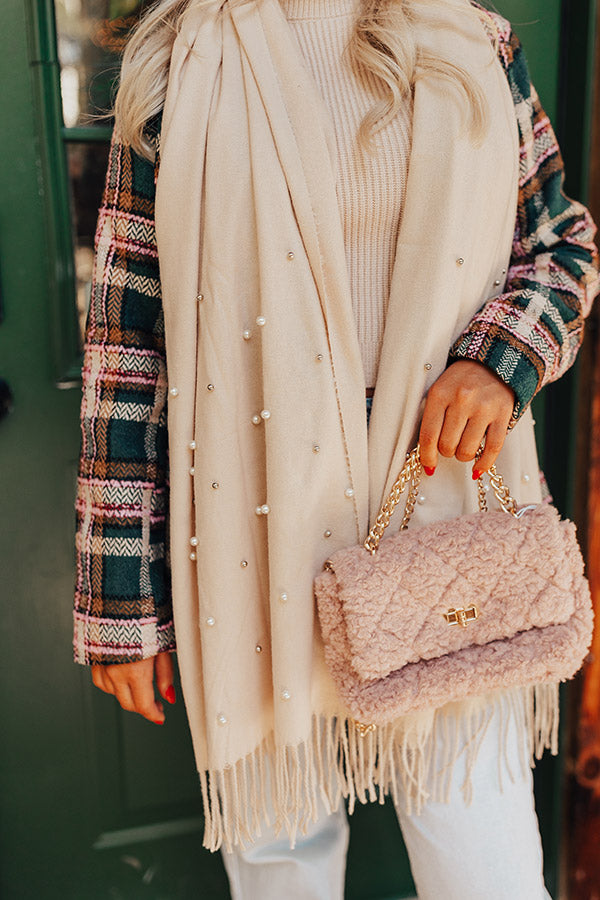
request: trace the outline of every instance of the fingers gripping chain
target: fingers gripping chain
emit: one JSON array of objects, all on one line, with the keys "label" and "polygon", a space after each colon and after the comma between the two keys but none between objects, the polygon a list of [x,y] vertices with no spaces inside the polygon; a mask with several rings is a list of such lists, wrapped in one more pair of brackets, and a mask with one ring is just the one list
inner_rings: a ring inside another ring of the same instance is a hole
[{"label": "fingers gripping chain", "polygon": [[[418,444],[407,456],[406,461],[381,508],[375,522],[364,543],[365,549],[374,554],[406,487],[410,484],[400,531],[406,529],[412,516],[417,498],[422,469],[420,458],[420,447]],[[513,516],[517,516],[517,504],[494,464],[487,472],[494,493],[502,509]],[[477,482],[479,510],[483,512],[488,511],[485,488],[482,473]],[[483,441],[477,452],[476,459],[480,458],[484,446]]]}]

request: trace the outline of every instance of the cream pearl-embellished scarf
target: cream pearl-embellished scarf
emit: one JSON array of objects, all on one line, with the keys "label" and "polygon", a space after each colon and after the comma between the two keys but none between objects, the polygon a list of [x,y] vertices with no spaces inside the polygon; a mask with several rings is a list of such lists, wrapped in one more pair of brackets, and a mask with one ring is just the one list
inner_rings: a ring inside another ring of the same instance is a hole
[{"label": "cream pearl-embellished scarf", "polygon": [[[317,795],[333,810],[342,799],[382,801],[387,792],[415,809],[430,797],[447,797],[448,776],[459,748],[442,740],[450,715],[460,718],[470,766],[491,713],[517,717],[523,736],[523,763],[549,745],[556,753],[557,693],[555,686],[501,693],[403,718],[361,738],[352,725],[325,666],[313,595],[313,580],[331,551],[363,540],[416,435],[423,396],[445,367],[449,346],[506,277],[516,215],[519,146],[514,108],[507,81],[484,26],[463,12],[468,0],[448,0],[446,22],[438,8],[418,38],[431,52],[461,64],[480,84],[489,103],[490,127],[480,147],[467,137],[462,95],[444,79],[427,75],[416,82],[406,202],[399,229],[384,338],[369,433],[366,426],[364,377],[352,307],[336,188],[335,139],[327,109],[304,63],[278,0],[253,0],[235,8],[218,1],[190,11],[174,45],[162,125],[156,199],[156,224],[164,309],[169,390],[170,528],[173,604],[181,680],[202,789],[206,821],[204,843],[211,850],[253,840],[268,813],[264,780],[269,777],[274,814],[291,839],[316,813]],[[443,458],[413,518],[415,524],[454,516],[477,508],[470,467]],[[526,413],[508,436],[498,464],[519,503],[541,500],[537,479],[522,485],[519,473],[538,470],[531,414]],[[441,776],[432,762],[436,741],[447,773]]]}]

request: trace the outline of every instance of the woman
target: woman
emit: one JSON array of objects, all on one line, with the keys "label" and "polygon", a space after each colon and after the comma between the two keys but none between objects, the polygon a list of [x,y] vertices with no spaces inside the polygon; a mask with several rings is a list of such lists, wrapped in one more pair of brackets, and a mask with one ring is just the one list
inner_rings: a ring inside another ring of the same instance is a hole
[{"label": "woman", "polygon": [[347,833],[344,805],[393,796],[420,898],[546,898],[532,790],[530,745],[556,753],[557,693],[521,690],[500,692],[402,718],[383,736],[358,736],[326,670],[313,602],[312,581],[331,551],[363,540],[410,447],[420,440],[427,481],[412,520],[418,524],[476,509],[475,477],[496,461],[520,504],[542,500],[530,403],[537,391],[572,365],[598,284],[595,228],[584,206],[564,196],[561,153],[530,81],[521,45],[506,19],[465,0],[268,0],[161,2],[144,18],[125,53],[97,245],[83,372],[82,441],[77,509],[78,571],[75,608],[75,659],[91,666],[94,685],[115,695],[122,707],[162,724],[165,710],[152,691],[174,703],[171,655],[175,645],[203,796],[206,848],[222,850],[234,897],[342,897]]}]

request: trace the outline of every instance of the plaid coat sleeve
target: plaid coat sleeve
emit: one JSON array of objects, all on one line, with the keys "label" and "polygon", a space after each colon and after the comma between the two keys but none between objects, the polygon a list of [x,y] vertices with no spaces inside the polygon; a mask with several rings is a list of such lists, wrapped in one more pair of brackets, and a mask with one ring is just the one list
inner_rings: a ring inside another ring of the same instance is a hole
[{"label": "plaid coat sleeve", "polygon": [[598,269],[598,251],[594,243],[596,228],[586,208],[580,203],[567,197],[563,191],[564,173],[563,159],[552,127],[531,81],[523,47],[505,18],[490,12],[499,28],[498,54],[506,73],[513,97],[520,140],[520,171],[517,215],[510,263],[503,293],[487,302],[451,347],[448,363],[463,359],[477,360],[490,368],[515,391],[515,402],[512,425],[518,420],[540,388],[564,374],[574,361],[583,338],[584,321],[600,288]]},{"label": "plaid coat sleeve", "polygon": [[76,574],[74,616],[74,661],[83,664],[114,664],[141,659],[175,647],[171,606],[168,549],[168,458],[166,392],[167,388],[163,315],[154,222],[155,167],[113,136],[95,238],[94,267],[84,346],[80,424],[80,451],[76,500]]}]

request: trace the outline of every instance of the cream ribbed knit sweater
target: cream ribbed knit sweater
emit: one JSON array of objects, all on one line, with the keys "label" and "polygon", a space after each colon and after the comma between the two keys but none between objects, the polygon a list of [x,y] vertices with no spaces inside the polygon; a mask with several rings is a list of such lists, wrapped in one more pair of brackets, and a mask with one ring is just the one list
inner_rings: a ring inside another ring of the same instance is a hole
[{"label": "cream ribbed knit sweater", "polygon": [[357,9],[356,0],[279,0],[308,66],[331,113],[337,144],[338,183],[337,187],[354,311],[367,387],[375,386],[390,285],[397,233],[404,201],[410,148],[412,115],[408,105],[375,136],[376,155],[363,154],[357,144],[358,127],[364,115],[383,94],[382,86],[372,77],[356,78],[342,53],[350,38]]}]

